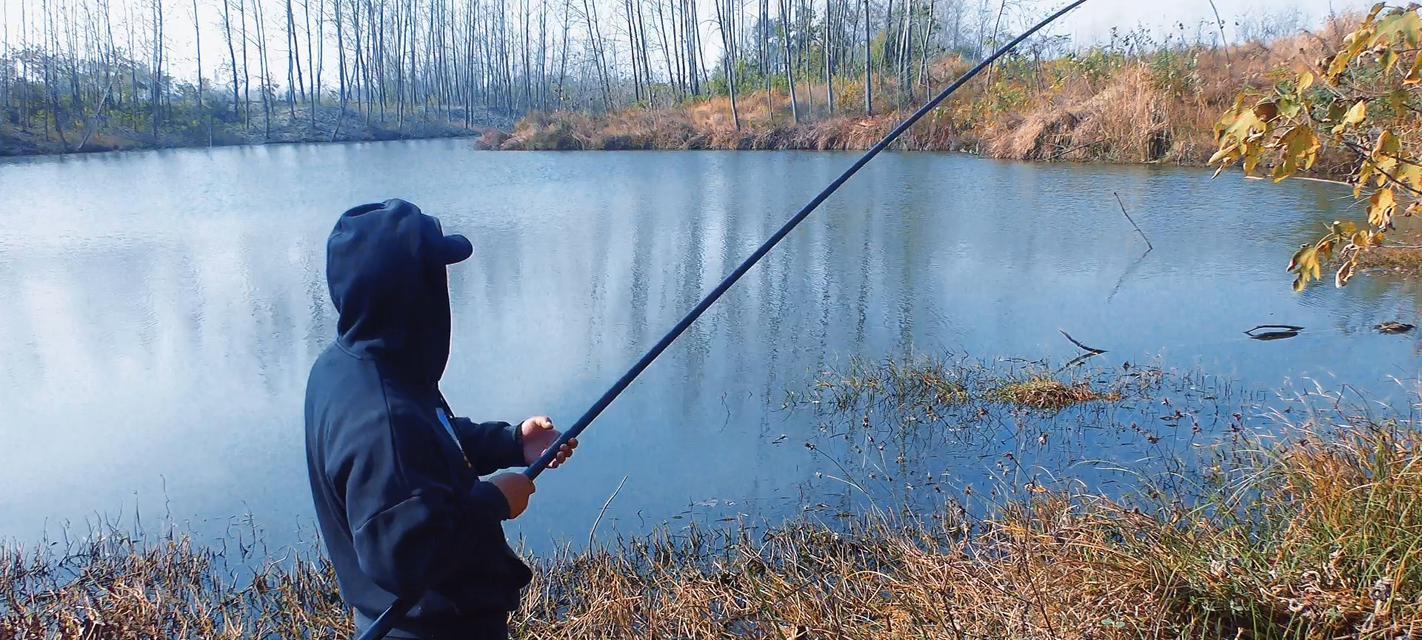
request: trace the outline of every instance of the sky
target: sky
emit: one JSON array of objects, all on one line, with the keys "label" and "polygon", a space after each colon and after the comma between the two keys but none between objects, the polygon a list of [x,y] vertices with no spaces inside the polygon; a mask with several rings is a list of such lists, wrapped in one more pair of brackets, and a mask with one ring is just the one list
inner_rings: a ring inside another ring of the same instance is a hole
[{"label": "sky", "polygon": [[[1089,0],[1084,5],[1052,27],[1052,33],[1070,36],[1073,45],[1082,46],[1109,41],[1114,27],[1121,34],[1144,27],[1160,38],[1166,31],[1181,33],[1177,25],[1184,24],[1184,36],[1192,40],[1199,34],[1212,39],[1213,17],[1209,0]],[[1254,25],[1285,18],[1300,27],[1311,28],[1318,26],[1332,13],[1364,12],[1375,0],[1214,0],[1224,22],[1226,38],[1233,43],[1249,34]],[[191,0],[168,0],[167,6],[170,55],[169,66],[178,76],[191,79],[194,75],[195,61],[191,16]],[[202,49],[206,76],[210,79],[217,70],[215,65],[226,59],[225,46],[220,37],[218,10],[221,0],[198,0],[204,32]],[[1068,0],[1006,0],[1011,10],[1002,30],[1006,34],[1017,32]],[[0,0],[4,10],[0,18],[14,40],[18,31],[21,2],[37,8],[42,0]],[[711,48],[719,42],[710,28],[712,2],[702,2],[701,7],[705,13],[707,56],[717,55]],[[121,12],[125,2],[130,3],[136,12],[144,12],[149,0],[109,0],[115,12]],[[969,7],[983,3],[996,7],[998,0],[964,0]],[[273,37],[280,41],[280,23],[274,23]]]},{"label": "sky", "polygon": [[[1113,26],[1124,32],[1142,26],[1158,31],[1180,22],[1186,24],[1191,30],[1202,21],[1213,21],[1213,14],[1208,0],[1089,0],[1081,8],[1062,19],[1065,24],[1056,32],[1071,35],[1075,42],[1098,42],[1109,38]],[[1329,14],[1366,11],[1376,0],[1214,0],[1220,16],[1226,23],[1225,35],[1229,37],[1259,18],[1297,13],[1303,26],[1311,28],[1320,24]],[[1245,23],[1236,27],[1235,22]]]}]

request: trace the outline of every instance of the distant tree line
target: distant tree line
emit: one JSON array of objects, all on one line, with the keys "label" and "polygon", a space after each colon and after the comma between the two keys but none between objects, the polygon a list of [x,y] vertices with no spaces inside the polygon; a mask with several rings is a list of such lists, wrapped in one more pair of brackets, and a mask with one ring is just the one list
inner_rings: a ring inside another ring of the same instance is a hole
[{"label": "distant tree line", "polygon": [[[470,127],[487,111],[513,116],[536,110],[609,110],[633,105],[664,106],[711,95],[730,96],[737,127],[736,101],[749,92],[788,93],[795,121],[810,90],[821,112],[872,112],[877,88],[900,102],[921,96],[932,78],[932,60],[952,51],[974,58],[1037,14],[1033,0],[8,0],[0,0],[0,125],[78,149],[105,131],[123,131],[159,142],[166,136],[197,137],[235,131],[255,140],[271,139],[274,127],[301,131],[304,138],[338,137],[343,126],[378,124],[404,131],[409,123],[438,121]],[[1039,38],[1029,54],[1039,56],[1065,38]]]}]

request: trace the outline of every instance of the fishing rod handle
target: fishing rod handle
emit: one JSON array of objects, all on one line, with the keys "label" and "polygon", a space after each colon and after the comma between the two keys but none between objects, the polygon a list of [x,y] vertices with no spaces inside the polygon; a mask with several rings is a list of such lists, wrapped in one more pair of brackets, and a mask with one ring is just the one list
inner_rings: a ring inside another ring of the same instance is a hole
[{"label": "fishing rod handle", "polygon": [[364,632],[356,636],[355,640],[382,640],[394,627],[413,607],[417,600],[398,598],[385,611],[380,614]]}]

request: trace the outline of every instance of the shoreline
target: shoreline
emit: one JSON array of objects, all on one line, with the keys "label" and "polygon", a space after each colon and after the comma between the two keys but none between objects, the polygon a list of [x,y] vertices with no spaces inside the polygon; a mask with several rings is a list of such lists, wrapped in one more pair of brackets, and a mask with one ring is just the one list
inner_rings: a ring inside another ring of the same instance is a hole
[{"label": "shoreline", "polygon": [[[1227,428],[1210,437],[1192,469],[1130,465],[1123,473],[1145,473],[1139,490],[1118,498],[1068,477],[943,495],[931,506],[893,505],[848,516],[802,515],[763,528],[743,522],[660,528],[607,543],[526,558],[536,574],[511,618],[514,638],[705,637],[882,638],[886,637],[1159,638],[1186,637],[1406,637],[1422,629],[1422,508],[1422,431],[1405,406],[1384,411],[1323,392],[1294,402],[1272,428]],[[318,549],[265,548],[258,539],[235,545],[198,542],[180,532],[145,535],[106,528],[94,534],[29,547],[0,541],[0,619],[0,637],[76,637],[99,630],[112,637],[348,637],[351,625],[331,566]],[[933,410],[948,430],[981,402],[1009,403],[1035,417],[1079,403],[1109,403],[1150,390],[1152,377],[1130,372],[1094,382],[1037,378],[978,380],[966,372],[930,359],[868,365],[829,375],[800,400],[845,426],[881,436],[883,429],[925,429],[941,423],[904,420]],[[1210,410],[1206,405],[1172,405],[1189,413]],[[985,501],[982,514],[965,506]]]}]

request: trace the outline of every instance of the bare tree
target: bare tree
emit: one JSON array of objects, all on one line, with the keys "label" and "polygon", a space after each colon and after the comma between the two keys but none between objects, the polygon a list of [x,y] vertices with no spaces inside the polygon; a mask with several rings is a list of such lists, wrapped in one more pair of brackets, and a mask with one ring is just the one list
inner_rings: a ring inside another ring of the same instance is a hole
[{"label": "bare tree", "polygon": [[870,17],[869,6],[869,0],[863,0],[864,39],[863,43],[864,61],[864,109],[866,117],[873,114],[872,99],[873,89],[871,73],[872,62]]},{"label": "bare tree", "polygon": [[192,15],[195,37],[195,44],[197,75],[197,90],[196,94],[197,108],[200,114],[203,110],[203,99],[204,83],[202,67],[202,52],[200,23],[198,5],[197,0],[192,0]]},{"label": "bare tree", "polygon": [[791,30],[786,0],[779,0],[782,24],[782,28],[784,32],[783,45],[785,55],[786,71],[793,121],[798,125],[800,120],[795,87],[795,71],[794,60],[791,53]]},{"label": "bare tree", "polygon": [[734,126],[738,131],[740,127],[740,121],[736,98],[735,50],[732,44],[728,17],[732,4],[732,0],[725,0],[725,7],[723,11],[722,0],[714,0],[715,4],[717,21],[722,40],[724,50],[723,59],[727,88],[730,100]]},{"label": "bare tree", "polygon": [[231,87],[232,95],[231,104],[234,118],[240,117],[239,102],[239,85],[237,73],[238,68],[233,40],[233,32],[231,22],[231,0],[222,0],[222,20],[227,48],[229,52],[229,59],[231,75]]}]

